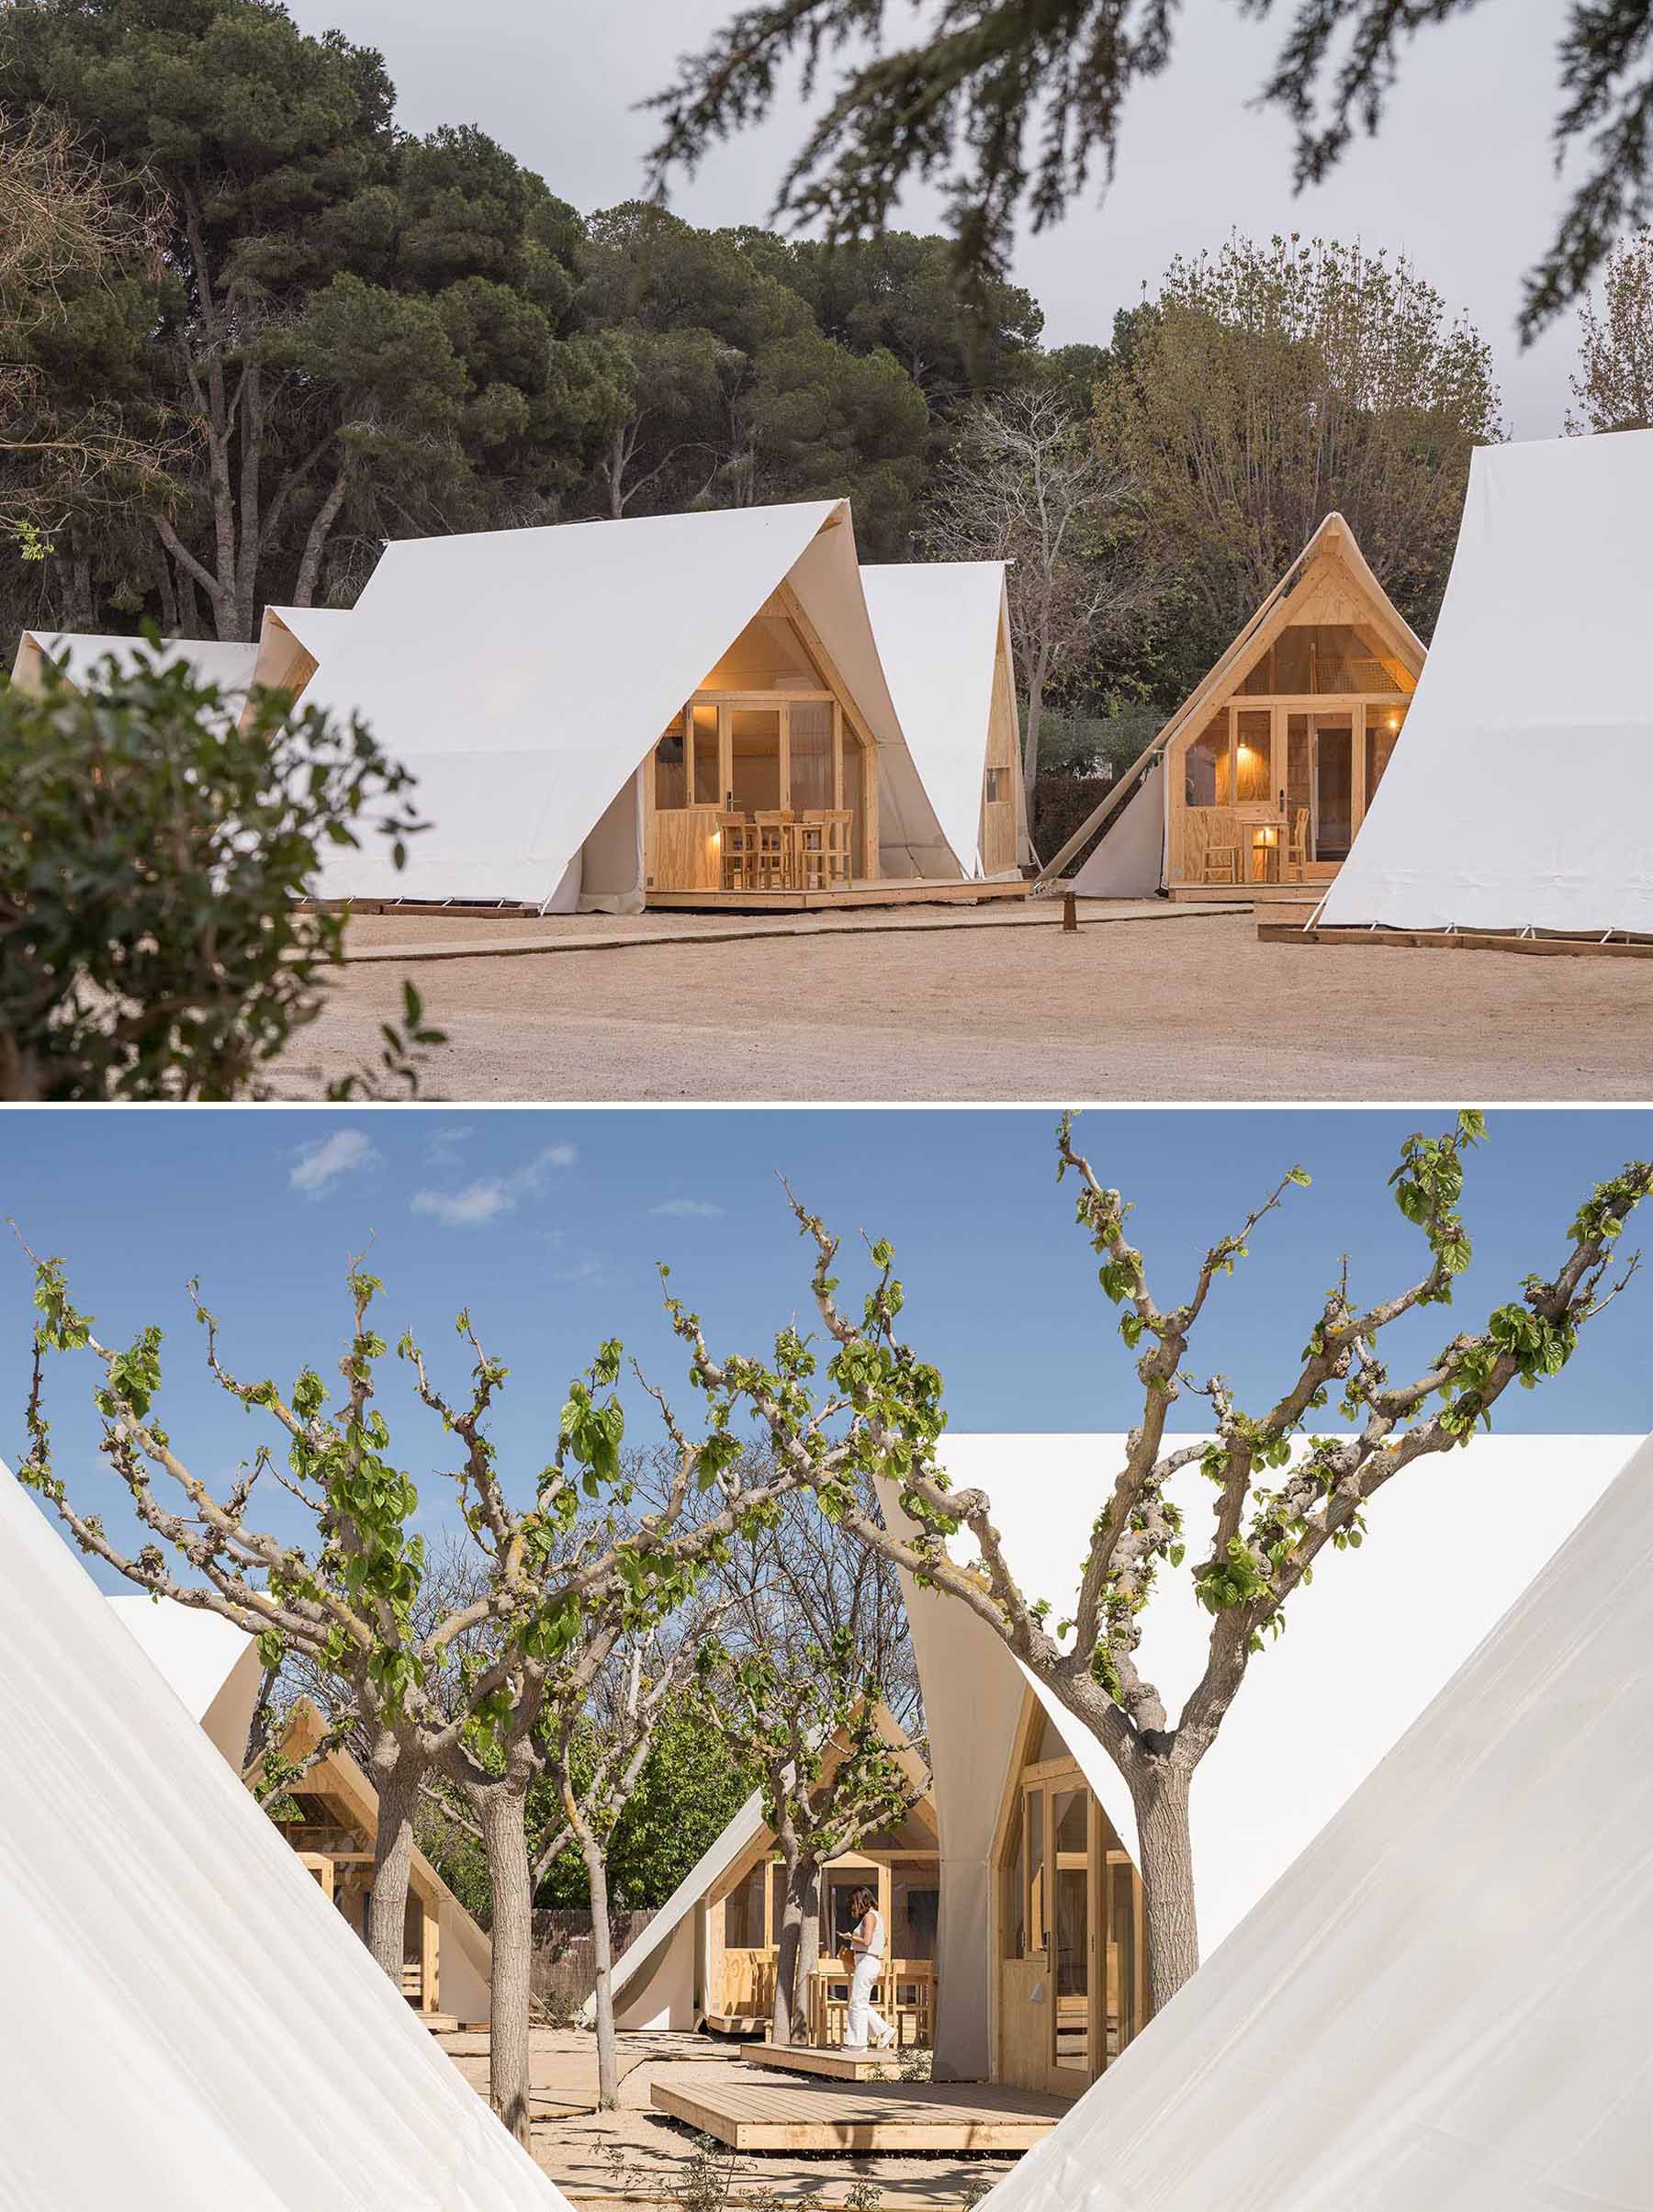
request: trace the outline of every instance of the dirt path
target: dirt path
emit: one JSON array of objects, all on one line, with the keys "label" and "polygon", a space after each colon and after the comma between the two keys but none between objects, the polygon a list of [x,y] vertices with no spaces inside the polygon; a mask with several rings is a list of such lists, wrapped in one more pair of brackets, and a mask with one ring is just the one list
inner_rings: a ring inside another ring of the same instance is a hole
[{"label": "dirt path", "polygon": [[363,965],[347,970],[320,1023],[301,1037],[279,1072],[283,1096],[318,1096],[325,1080],[375,1056],[377,1022],[396,1013],[404,976],[422,989],[430,1016],[450,1033],[422,1093],[427,1098],[569,1101],[1533,1100],[1636,1100],[1653,1095],[1653,961],[1543,960],[1490,953],[1259,945],[1249,915],[1116,922],[1067,934],[1053,928],[970,928],[685,944],[526,958]]},{"label": "dirt path", "polygon": [[[583,2212],[617,2212],[622,2206],[644,2212],[673,2212],[696,2141],[689,2130],[651,2108],[650,2091],[655,2082],[704,2078],[704,2069],[748,2072],[728,2047],[689,2033],[628,2034],[620,2038],[621,2110],[609,2116],[596,2113],[595,2039],[580,2030],[535,2029],[531,2038],[534,2158]],[[725,2212],[748,2212],[759,2196],[771,2193],[782,2210],[839,2212],[857,2183],[883,2191],[880,2212],[956,2212],[1016,2161],[1008,2157],[940,2154],[899,2158],[748,2153],[737,2157],[725,2151],[719,2158],[718,2173],[728,2177]],[[443,2037],[443,2045],[471,2085],[486,2096],[488,2038],[475,2034]]]}]

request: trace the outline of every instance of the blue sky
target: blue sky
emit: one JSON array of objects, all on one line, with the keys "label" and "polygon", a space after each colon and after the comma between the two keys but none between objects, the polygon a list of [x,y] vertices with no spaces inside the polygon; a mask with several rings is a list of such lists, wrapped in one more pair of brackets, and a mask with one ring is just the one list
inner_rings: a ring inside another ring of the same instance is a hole
[{"label": "blue sky", "polygon": [[[263,1432],[206,1378],[184,1284],[198,1272],[233,1368],[287,1380],[306,1359],[332,1376],[343,1336],[345,1259],[366,1245],[387,1286],[379,1325],[391,1342],[410,1325],[453,1390],[466,1374],[453,1318],[467,1304],[486,1345],[513,1370],[494,1429],[505,1465],[526,1483],[552,1449],[563,1387],[602,1337],[616,1334],[692,1415],[682,1356],[661,1318],[656,1260],[672,1263],[673,1287],[704,1314],[714,1350],[758,1349],[807,1301],[807,1272],[774,1171],[847,1235],[887,1235],[896,1246],[913,1342],[943,1370],[953,1428],[1044,1431],[1120,1428],[1134,1419],[1133,1377],[1053,1169],[1052,1117],[1046,1111],[864,1112],[402,1109],[14,1111],[0,1120],[0,1203],[36,1250],[66,1257],[77,1298],[113,1340],[157,1319],[167,1332],[163,1418],[197,1471],[220,1477]],[[1445,1123],[1442,1110],[1335,1112],[1093,1111],[1080,1128],[1096,1167],[1137,1201],[1133,1228],[1162,1299],[1180,1296],[1202,1251],[1296,1162],[1314,1177],[1258,1234],[1250,1261],[1215,1294],[1198,1368],[1225,1372],[1254,1404],[1283,1377],[1345,1249],[1357,1292],[1379,1293],[1406,1279],[1420,1249],[1385,1187],[1402,1135]],[[1531,1268],[1553,1265],[1575,1201],[1595,1180],[1653,1146],[1653,1114],[1549,1110],[1495,1114],[1490,1143],[1474,1158],[1467,1213],[1478,1255],[1451,1318],[1476,1321]],[[1501,1427],[1617,1432],[1653,1427],[1653,1268],[1592,1328],[1569,1372],[1539,1391],[1506,1397]],[[10,1240],[0,1250],[0,1457],[21,1453],[32,1277]],[[60,1466],[83,1499],[107,1505],[109,1479],[92,1449],[89,1365],[58,1362],[51,1394]],[[408,1402],[395,1359],[387,1362],[384,1404],[433,1519],[443,1510],[441,1440],[431,1419]],[[1396,1333],[1392,1365],[1424,1353],[1443,1331],[1441,1316]],[[652,1441],[647,1402],[634,1393],[634,1436]],[[1202,1401],[1184,1399],[1175,1425],[1198,1429]]]}]

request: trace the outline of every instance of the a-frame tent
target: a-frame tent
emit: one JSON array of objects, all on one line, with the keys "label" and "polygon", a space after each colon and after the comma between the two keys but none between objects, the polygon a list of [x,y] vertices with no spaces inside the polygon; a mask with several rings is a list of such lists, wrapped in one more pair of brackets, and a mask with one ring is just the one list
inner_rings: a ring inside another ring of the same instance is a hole
[{"label": "a-frame tent", "polygon": [[1646,793],[1653,756],[1653,702],[1647,679],[1647,641],[1653,617],[1653,430],[1479,448],[1473,455],[1459,537],[1426,672],[1385,785],[1317,919],[1325,927],[1535,932],[1566,936],[1653,935],[1653,855]]},{"label": "a-frame tent", "polygon": [[[617,2026],[624,2030],[695,2028],[708,2019],[726,2027],[737,2018],[727,2002],[723,1907],[769,1858],[774,1839],[764,1819],[760,1791],[753,1791],[614,1965],[613,1982]],[[929,1773],[883,1702],[872,1709],[879,1730],[902,1763],[921,1813],[929,1804]],[[736,1949],[770,1949],[767,1909],[759,1915],[766,1925],[751,1931],[760,1941]],[[839,1752],[828,1746],[822,1773],[830,1774]],[[850,1855],[858,1868],[864,1862],[859,1853]]]},{"label": "a-frame tent", "polygon": [[1067,843],[1046,863],[1041,883],[1051,885],[1098,839],[1070,886],[1085,897],[1141,896],[1164,889],[1186,897],[1276,893],[1281,886],[1326,883],[1344,860],[1393,754],[1424,658],[1424,646],[1392,604],[1342,514],[1330,513],[1227,649]]},{"label": "a-frame tent", "polygon": [[[1192,1787],[1198,1932],[1207,1953],[1238,1923],[1394,1743],[1603,1491],[1643,1440],[1619,1437],[1482,1437],[1448,1456],[1404,1472],[1375,1500],[1360,1551],[1329,1555],[1290,1602],[1285,1633],[1257,1658]],[[942,1858],[937,2078],[1002,2078],[1007,2057],[1051,2016],[1018,2017],[1030,1993],[995,1939],[1006,1836],[1002,1819],[1027,1693],[1031,1690],[1130,1858],[1140,1867],[1134,1813],[1121,1778],[1102,1746],[961,1601],[902,1579],[923,1690]],[[1054,1619],[1070,1611],[1091,1524],[1122,1460],[1124,1438],[1100,1435],[948,1435],[940,1456],[956,1484],[985,1489],[1006,1556],[1026,1596],[1049,1600]],[[1175,1714],[1202,1671],[1210,1627],[1185,1573],[1163,1578],[1147,1616],[1141,1665]],[[1168,1494],[1184,1508],[1190,1555],[1209,1535],[1214,1494],[1195,1464],[1173,1478]],[[886,1486],[882,1503],[894,1522],[900,1513]]]},{"label": "a-frame tent", "polygon": [[0,1466],[0,1925],[5,1930],[6,2004],[0,2019],[0,2199],[45,2212],[567,2212],[566,2201],[502,2128],[323,1899],[269,1821],[15,1477]]},{"label": "a-frame tent", "polygon": [[1005,564],[988,561],[863,565],[861,578],[877,646],[905,737],[951,848],[972,873],[992,878],[1015,873],[1029,854]]},{"label": "a-frame tent", "polygon": [[[445,536],[389,544],[303,698],[342,714],[359,713],[385,749],[417,776],[417,806],[430,827],[409,841],[407,868],[398,871],[378,837],[332,852],[317,887],[324,899],[522,903],[557,912],[599,904],[632,910],[642,904],[658,789],[645,784],[658,745],[687,743],[686,705],[750,627],[779,611],[821,663],[849,731],[866,874],[956,881],[963,875],[904,740],[867,614],[848,501],[838,500]],[[692,804],[682,809],[684,836],[712,847],[722,778],[712,762],[703,831]]]},{"label": "a-frame tent", "polygon": [[134,1593],[113,1596],[107,1600],[116,1615],[171,1687],[187,1712],[237,1774],[242,1771],[264,1669],[255,1641],[220,1615],[166,1599]]},{"label": "a-frame tent", "polygon": [[[993,2212],[1653,2212],[1653,1446],[1644,1444],[1568,1541],[1441,1690],[1400,1741],[1119,2061],[992,2194]],[[1412,1631],[1411,1610],[1383,1655],[1384,1665]]]},{"label": "a-frame tent", "polygon": [[112,658],[123,675],[141,666],[166,667],[178,658],[186,659],[199,679],[216,683],[227,693],[243,693],[253,679],[258,651],[256,645],[230,641],[163,638],[154,649],[141,636],[27,631],[20,635],[10,680],[21,690],[38,693],[43,687],[47,662],[58,668],[70,684],[80,690]]}]

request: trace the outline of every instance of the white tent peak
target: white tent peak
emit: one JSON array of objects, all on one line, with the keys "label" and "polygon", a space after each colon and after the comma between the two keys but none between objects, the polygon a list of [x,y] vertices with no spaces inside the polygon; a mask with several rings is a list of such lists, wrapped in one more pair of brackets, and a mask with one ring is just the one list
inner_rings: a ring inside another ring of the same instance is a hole
[{"label": "white tent peak", "polygon": [[377,838],[332,854],[319,884],[321,896],[505,900],[567,909],[579,904],[580,849],[612,805],[622,801],[666,726],[779,586],[790,585],[845,681],[877,747],[883,872],[954,878],[961,872],[905,743],[867,613],[848,502],[841,500],[393,541],[305,692],[306,702],[362,717],[385,750],[415,773],[420,812],[433,826],[410,842],[407,869],[398,871]]},{"label": "white tent peak", "polygon": [[[1640,1438],[1490,1436],[1404,1471],[1374,1500],[1362,1549],[1324,1558],[1288,1606],[1286,1632],[1258,1656],[1195,1779],[1191,1806],[1201,1948],[1218,1944],[1371,1769],[1610,1483]],[[902,1579],[923,1689],[942,1853],[940,2052],[953,2079],[986,2063],[975,2042],[986,2010],[985,1888],[992,1841],[1018,1716],[1029,1689],[1039,1698],[1127,1849],[1140,1865],[1133,1808],[1122,1778],[1101,1744],[965,1605]],[[1008,1561],[1025,1597],[1050,1599],[1056,1619],[1071,1609],[1091,1524],[1121,1462],[1122,1435],[947,1433],[939,1455],[956,1485],[984,1489]],[[1186,1570],[1163,1577],[1147,1614],[1141,1664],[1175,1716],[1202,1671],[1210,1629]],[[1209,1535],[1213,1492],[1195,1464],[1172,1479],[1169,1494],[1184,1507],[1190,1555]],[[894,1490],[881,1485],[881,1503],[893,1526],[902,1521]],[[1408,1634],[1393,1634],[1395,1605],[1404,1604]]]},{"label": "white tent peak", "polygon": [[239,1773],[244,1757],[251,1721],[263,1669],[255,1640],[222,1616],[208,1609],[192,1608],[167,1598],[133,1593],[111,1596],[107,1602],[122,1624],[227,1761]]},{"label": "white tent peak", "polygon": [[875,636],[903,732],[952,851],[968,871],[980,870],[979,830],[996,654],[1006,613],[1006,562],[980,561],[862,565],[860,574]]},{"label": "white tent peak", "polygon": [[566,2201],[467,2085],[154,1667],[138,1656],[129,1629],[7,1469],[0,1473],[0,1923],[5,1927],[8,2034],[0,2081],[6,2201],[62,2212],[568,2212]]},{"label": "white tent peak", "polygon": [[1318,918],[1327,926],[1653,934],[1653,853],[1640,801],[1653,760],[1653,707],[1647,684],[1646,641],[1653,596],[1653,430],[1480,447],[1472,455],[1463,517],[1442,609],[1418,689],[1382,782]]},{"label": "white tent peak", "polygon": [[1391,1751],[1194,1977],[991,2197],[997,2212],[1222,2212],[1240,2205],[1283,2212],[1554,2212],[1561,2206],[1653,2212],[1653,1446],[1644,1443],[1557,1554],[1480,1641]]}]

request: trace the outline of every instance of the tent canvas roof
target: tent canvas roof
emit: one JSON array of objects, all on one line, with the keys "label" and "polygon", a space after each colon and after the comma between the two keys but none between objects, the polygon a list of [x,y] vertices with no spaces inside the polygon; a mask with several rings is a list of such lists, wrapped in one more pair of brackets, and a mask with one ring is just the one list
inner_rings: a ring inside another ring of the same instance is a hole
[{"label": "tent canvas roof", "polygon": [[995,659],[1004,604],[1006,564],[1000,562],[928,562],[862,566],[861,578],[877,645],[906,742],[951,849],[972,871],[979,871],[979,835]]},{"label": "tent canvas roof", "polygon": [[1644,1444],[1574,1533],[1379,1766],[1183,1991],[991,2196],[996,2212],[1202,2212],[1265,2205],[1272,2211],[1557,2212],[1561,2206],[1653,2209],[1653,1447]]},{"label": "tent canvas roof", "polygon": [[1653,697],[1647,683],[1647,645],[1653,598],[1653,430],[1479,448],[1474,453],[1457,546],[1426,668],[1380,788],[1319,916],[1326,926],[1653,932],[1653,841],[1647,837],[1645,791],[1653,758]]},{"label": "tent canvas roof", "polygon": [[[1231,1930],[1363,1780],[1611,1482],[1639,1438],[1489,1436],[1399,1477],[1374,1503],[1362,1549],[1321,1557],[1312,1584],[1293,1595],[1284,1634],[1258,1656],[1193,1785],[1193,1825],[1200,1940],[1207,1952]],[[958,1828],[984,1810],[989,1833],[1006,1772],[1009,1724],[991,1716],[1021,1706],[1020,1662],[957,1599],[910,1588],[905,1590],[924,1691],[943,1850],[950,1860],[962,1848]],[[1099,1492],[1119,1465],[1124,1439],[1116,1435],[948,1435],[940,1454],[955,1482],[986,1489],[1010,1564],[1028,1597],[1048,1597],[1060,1619],[1072,1598]],[[1209,1625],[1185,1572],[1165,1577],[1149,1611],[1141,1662],[1175,1714],[1202,1668]],[[1128,1849],[1137,1857],[1134,1814],[1119,1774],[1097,1741],[1049,1693],[1033,1685]],[[1191,1554],[1209,1530],[1212,1491],[1194,1465],[1174,1479],[1170,1494],[1185,1505]],[[1395,1634],[1396,1605],[1404,1605],[1406,1634]]]},{"label": "tent canvas roof", "polygon": [[6,2001],[0,2102],[7,2200],[62,2212],[305,2212],[319,2205],[348,2212],[567,2212],[566,2203],[462,2079],[135,1643],[126,1626],[9,1472],[0,1466],[0,1924],[6,1927]]},{"label": "tent canvas roof", "polygon": [[107,1601],[118,1618],[144,1651],[191,1716],[239,1773],[244,1757],[249,1730],[263,1669],[255,1641],[219,1614],[182,1605],[175,1600],[135,1593],[112,1596]]},{"label": "tent canvas roof", "polygon": [[903,739],[867,616],[848,504],[842,500],[455,535],[390,544],[304,696],[307,702],[360,714],[382,747],[418,777],[415,803],[430,827],[410,841],[407,868],[397,871],[377,838],[331,854],[318,886],[321,896],[550,901],[585,839],[704,676],[783,580],[792,584],[879,745],[881,845],[893,872],[955,878],[961,871]]},{"label": "tent canvas roof", "polygon": [[28,631],[19,644],[30,642],[62,668],[70,682],[80,687],[105,658],[113,656],[123,673],[146,661],[164,667],[179,657],[186,658],[200,677],[228,691],[242,691],[251,680],[258,649],[254,644],[169,637],[162,640],[158,653],[152,653],[146,640],[134,636]]}]

